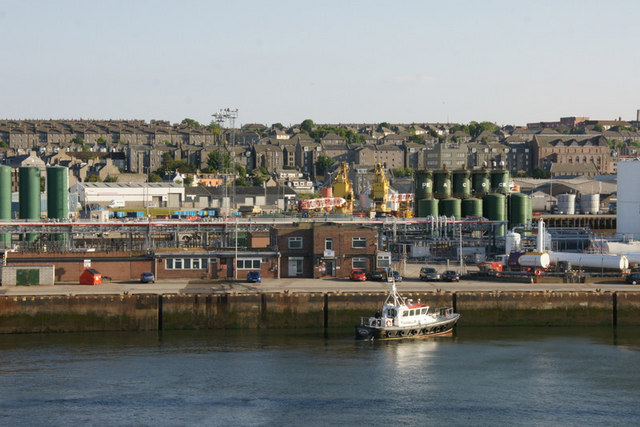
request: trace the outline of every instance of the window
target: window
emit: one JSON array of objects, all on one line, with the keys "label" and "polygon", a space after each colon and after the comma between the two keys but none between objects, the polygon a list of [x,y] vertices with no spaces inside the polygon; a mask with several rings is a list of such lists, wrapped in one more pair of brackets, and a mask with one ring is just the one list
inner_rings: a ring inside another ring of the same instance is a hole
[{"label": "window", "polygon": [[352,242],[352,248],[366,248],[366,238],[364,237],[353,237]]},{"label": "window", "polygon": [[357,269],[366,270],[367,266],[367,259],[365,258],[353,258],[352,263],[352,267],[353,269]]},{"label": "window", "polygon": [[288,248],[291,249],[302,249],[303,245],[303,238],[301,237],[289,237],[288,240]]},{"label": "window", "polygon": [[237,263],[237,267],[240,271],[240,269],[251,270],[260,270],[261,258],[238,258],[236,262]]},{"label": "window", "polygon": [[183,267],[183,259],[175,259],[174,262],[174,269],[182,269]]},{"label": "window", "polygon": [[166,269],[172,269],[174,268],[173,259],[166,259]]},{"label": "window", "polygon": [[203,269],[208,269],[209,260],[205,258],[206,259],[194,258],[167,258],[165,261],[165,269],[169,270],[184,269],[194,269],[198,270]]},{"label": "window", "polygon": [[391,266],[391,254],[388,252],[384,253],[378,253],[377,258],[377,267],[380,268],[390,268]]},{"label": "window", "polygon": [[325,241],[325,250],[333,250],[333,238],[326,238]]}]

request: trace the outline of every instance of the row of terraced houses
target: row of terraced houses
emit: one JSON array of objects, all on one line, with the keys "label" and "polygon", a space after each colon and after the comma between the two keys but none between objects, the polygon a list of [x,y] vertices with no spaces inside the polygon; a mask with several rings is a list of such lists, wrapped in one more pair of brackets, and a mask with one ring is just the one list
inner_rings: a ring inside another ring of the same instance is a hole
[{"label": "row of terraced houses", "polygon": [[372,124],[344,124],[327,126],[346,129],[359,136],[358,143],[352,143],[333,132],[316,139],[301,130],[300,126],[282,127],[248,124],[238,129],[224,129],[220,132],[188,124],[171,124],[165,121],[113,120],[0,120],[0,158],[7,159],[35,151],[40,158],[46,157],[55,163],[55,153],[90,152],[101,158],[109,159],[120,171],[135,174],[146,174],[159,168],[166,152],[176,160],[183,159],[202,169],[206,168],[209,152],[226,150],[236,163],[243,165],[248,171],[261,167],[272,173],[281,170],[296,170],[315,179],[315,163],[320,155],[334,159],[334,165],[344,161],[358,167],[370,167],[380,162],[390,170],[396,168],[427,169],[493,166],[501,165],[513,172],[523,171],[530,174],[536,166],[557,176],[571,172],[578,175],[615,174],[618,156],[640,154],[640,134],[637,130],[638,121],[602,121],[574,118],[562,118],[558,125],[530,124],[526,127],[507,126],[493,132],[485,131],[473,137],[449,124],[422,124],[383,126]]}]

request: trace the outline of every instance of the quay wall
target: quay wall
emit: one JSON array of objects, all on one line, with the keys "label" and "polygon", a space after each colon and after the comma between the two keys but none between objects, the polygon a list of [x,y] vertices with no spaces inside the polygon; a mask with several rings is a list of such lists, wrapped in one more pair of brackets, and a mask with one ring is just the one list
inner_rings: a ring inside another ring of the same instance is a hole
[{"label": "quay wall", "polygon": [[[63,296],[0,296],[0,333],[26,333],[92,331],[218,329],[281,328],[351,328],[363,317],[368,317],[379,311],[386,293],[255,293],[135,295]],[[640,326],[640,292],[427,292],[403,294],[408,298],[427,303],[433,308],[452,306],[463,315],[459,324],[467,326],[513,326],[628,325]]]}]

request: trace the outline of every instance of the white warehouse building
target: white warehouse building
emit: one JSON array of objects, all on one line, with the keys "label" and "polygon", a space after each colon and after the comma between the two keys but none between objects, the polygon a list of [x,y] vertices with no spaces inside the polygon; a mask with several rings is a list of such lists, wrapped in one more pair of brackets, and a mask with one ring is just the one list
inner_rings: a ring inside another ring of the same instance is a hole
[{"label": "white warehouse building", "polygon": [[637,239],[640,238],[640,158],[619,158],[617,169],[617,233],[626,237]]},{"label": "white warehouse building", "polygon": [[180,207],[185,198],[185,190],[183,186],[175,183],[94,183],[81,182],[74,185],[70,188],[70,193],[76,193],[78,196],[78,201],[83,207],[92,204],[115,207]]}]

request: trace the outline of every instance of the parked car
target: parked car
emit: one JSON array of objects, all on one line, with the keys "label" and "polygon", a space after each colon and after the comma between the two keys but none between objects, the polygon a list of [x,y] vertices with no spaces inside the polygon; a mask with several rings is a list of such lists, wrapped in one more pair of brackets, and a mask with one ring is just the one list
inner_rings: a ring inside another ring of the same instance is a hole
[{"label": "parked car", "polygon": [[366,278],[367,280],[376,281],[381,281],[383,280],[383,276],[382,272],[376,270],[372,270],[374,271],[371,271],[366,274]]},{"label": "parked car", "polygon": [[626,276],[625,282],[629,284],[634,284],[632,285],[640,284],[640,272],[632,272]]},{"label": "parked car", "polygon": [[155,275],[151,272],[143,272],[140,277],[140,282],[143,283],[155,283]]},{"label": "parked car", "polygon": [[451,282],[456,281],[457,283],[460,279],[459,274],[455,271],[451,270],[447,270],[443,272],[441,276],[443,281]]},{"label": "parked car", "polygon": [[399,282],[403,280],[403,278],[399,272],[400,271],[393,270],[390,274],[391,276],[395,282]]},{"label": "parked car", "polygon": [[249,271],[247,275],[247,281],[250,283],[261,283],[261,273],[258,271]]},{"label": "parked car", "polygon": [[366,279],[366,274],[361,270],[353,270],[350,275],[350,279],[356,281],[365,281]]},{"label": "parked car", "polygon": [[427,281],[436,281],[441,279],[440,275],[435,268],[427,267],[422,267],[420,271],[419,278],[420,280]]}]

